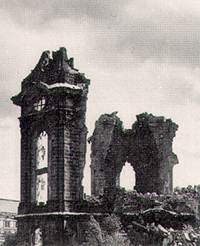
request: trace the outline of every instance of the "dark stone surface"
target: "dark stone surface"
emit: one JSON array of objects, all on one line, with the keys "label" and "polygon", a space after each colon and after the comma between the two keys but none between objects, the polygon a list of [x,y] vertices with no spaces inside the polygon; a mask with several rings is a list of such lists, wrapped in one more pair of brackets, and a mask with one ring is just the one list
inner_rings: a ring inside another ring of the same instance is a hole
[{"label": "dark stone surface", "polygon": [[137,116],[137,121],[133,124],[132,129],[124,130],[120,119],[114,114],[103,114],[96,123],[94,132],[91,138],[89,139],[92,144],[91,147],[91,161],[92,195],[97,196],[102,195],[108,189],[113,190],[120,185],[119,179],[122,168],[126,161],[132,165],[136,174],[136,182],[135,189],[139,192],[146,193],[146,192],[167,193],[171,193],[173,189],[173,166],[179,162],[172,150],[172,143],[178,126],[170,120],[163,117],[157,117],[150,114],[144,113]]},{"label": "dark stone surface", "polygon": [[[54,53],[52,58],[50,58],[49,52],[44,52],[35,68],[28,77],[26,77],[22,83],[22,89],[20,93],[12,98],[13,103],[21,107],[20,127],[21,129],[21,196],[19,208],[19,214],[29,214],[49,212],[71,211],[75,211],[78,203],[83,199],[83,189],[82,185],[83,171],[85,164],[86,142],[87,128],[85,125],[85,119],[86,105],[89,82],[73,65],[73,59],[67,59],[66,48],[62,48]],[[36,200],[36,139],[43,130],[48,134],[48,200],[46,204],[42,205],[37,205]],[[18,225],[18,238],[24,238],[24,244],[22,239],[21,244],[23,246],[28,239],[30,244],[31,230],[35,225],[45,227],[45,233],[48,231],[50,242],[51,240],[51,232],[56,235],[63,232],[59,229],[63,221],[58,223],[53,219],[49,221],[35,218],[31,219],[21,218]],[[35,108],[35,103],[41,99],[45,99],[45,105],[39,112]],[[48,226],[53,227],[48,230]],[[44,245],[50,245],[49,243]]]},{"label": "dark stone surface", "polygon": [[126,154],[127,150],[126,141],[124,141],[124,137],[125,137],[123,129],[122,123],[115,113],[111,114],[105,114],[100,117],[98,121],[96,121],[95,128],[94,132],[92,136],[89,140],[92,143],[91,148],[91,189],[92,195],[98,196],[99,195],[103,195],[105,189],[109,189],[116,186],[118,182],[119,177],[116,175],[120,174],[122,167],[126,160]]}]

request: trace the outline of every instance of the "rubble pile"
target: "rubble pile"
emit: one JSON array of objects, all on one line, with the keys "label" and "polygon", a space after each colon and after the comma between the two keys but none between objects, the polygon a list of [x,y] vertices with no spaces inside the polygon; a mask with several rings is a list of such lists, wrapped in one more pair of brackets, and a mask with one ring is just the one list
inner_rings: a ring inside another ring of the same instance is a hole
[{"label": "rubble pile", "polygon": [[166,210],[178,213],[189,213],[197,215],[198,211],[198,203],[200,195],[196,190],[188,188],[184,188],[181,190],[174,189],[176,190],[170,195],[169,194],[165,195],[161,194],[159,195],[155,193],[144,193],[146,194],[139,193],[135,190],[131,191],[125,191],[125,189],[118,188],[116,198],[114,202],[114,212],[119,213],[137,212],[138,213],[150,208],[162,208]]},{"label": "rubble pile", "polygon": [[81,246],[131,246],[195,246],[200,246],[200,228],[194,228],[193,226],[184,224],[182,229],[166,228],[160,224],[156,224],[155,222],[149,223],[145,225],[136,222],[132,222],[128,227],[124,227],[120,217],[114,214],[112,214],[107,216],[101,220],[96,220],[92,215],[88,222],[84,224],[85,232],[85,240]]},{"label": "rubble pile", "polygon": [[[94,223],[95,219],[91,218],[89,225],[99,226],[97,231],[101,234],[95,238],[101,238],[101,242],[97,245],[117,245],[132,246],[147,245],[158,246],[179,245],[188,246],[192,245],[196,246],[200,245],[199,209],[200,187],[197,186],[193,187],[189,186],[186,188],[175,188],[174,192],[170,195],[159,195],[155,193],[147,193],[143,194],[136,191],[125,191],[125,189],[117,188],[113,201],[111,214],[107,213],[104,218],[104,219]],[[87,197],[87,203],[92,204],[97,204],[101,207],[108,203],[105,197]],[[88,231],[88,235],[92,241],[92,245],[96,245],[91,234],[92,230],[91,227]],[[91,245],[86,243],[83,245]]]},{"label": "rubble pile", "polygon": [[[200,190],[198,186],[193,187],[189,186],[186,188],[176,188],[172,195],[159,195],[155,193],[150,193],[142,194],[135,191],[126,191],[123,189],[119,189],[116,196],[114,208],[114,212],[121,215],[121,220],[129,239],[130,239],[131,243],[130,245],[161,245],[165,246],[172,245],[200,245],[199,209],[199,204]],[[133,219],[129,219],[131,215]]]},{"label": "rubble pile", "polygon": [[166,228],[159,224],[155,226],[155,223],[148,224],[145,226],[135,223],[133,223],[129,228],[128,235],[130,239],[132,244],[129,245],[136,246],[142,245],[163,246],[171,246],[169,245],[178,246],[199,246],[200,244],[200,229],[198,228],[194,228],[191,226],[187,225],[183,225],[183,228],[180,230],[173,229],[172,227],[168,228]]}]

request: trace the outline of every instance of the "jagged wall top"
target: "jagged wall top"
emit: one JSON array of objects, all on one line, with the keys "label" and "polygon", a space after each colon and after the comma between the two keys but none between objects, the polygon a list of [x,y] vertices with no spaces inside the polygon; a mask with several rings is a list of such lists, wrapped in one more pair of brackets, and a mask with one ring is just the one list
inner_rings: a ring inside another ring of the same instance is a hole
[{"label": "jagged wall top", "polygon": [[37,94],[41,95],[42,93],[47,94],[53,91],[63,91],[75,94],[80,94],[86,96],[88,92],[88,87],[90,83],[90,80],[86,78],[84,74],[79,72],[74,66],[73,58],[68,58],[67,54],[67,50],[62,46],[59,50],[52,52],[52,58],[49,51],[44,51],[41,56],[38,63],[28,76],[22,81],[22,85],[21,92],[12,98],[13,103],[20,106],[23,104],[24,98],[30,99],[30,98],[34,97],[34,90]]},{"label": "jagged wall top", "polygon": [[132,126],[132,130],[135,131],[138,129],[141,129],[142,126],[144,130],[145,129],[148,128],[152,133],[154,132],[158,133],[163,131],[171,136],[171,140],[174,136],[175,138],[175,134],[179,126],[170,119],[166,119],[165,117],[161,116],[155,116],[146,112],[144,113],[142,113],[136,116],[137,120]]},{"label": "jagged wall top", "polygon": [[68,59],[67,52],[66,48],[62,47],[58,50],[52,52],[52,58],[49,51],[44,51],[41,56],[38,63],[28,76],[23,80],[22,87],[27,85],[27,83],[36,82],[42,82],[46,83],[50,85],[56,83],[66,83],[74,85],[82,85],[82,87],[84,83],[84,86],[89,85],[89,80],[85,77],[83,73],[81,73],[75,68],[74,67],[74,61],[72,57]]}]

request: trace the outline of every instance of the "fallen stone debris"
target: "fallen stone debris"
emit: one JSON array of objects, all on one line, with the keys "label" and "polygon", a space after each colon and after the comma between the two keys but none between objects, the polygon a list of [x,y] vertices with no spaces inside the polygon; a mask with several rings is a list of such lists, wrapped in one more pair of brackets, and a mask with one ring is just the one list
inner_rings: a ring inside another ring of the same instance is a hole
[{"label": "fallen stone debris", "polygon": [[[187,188],[175,188],[174,193],[170,195],[159,195],[155,193],[149,193],[143,194],[136,191],[125,191],[125,189],[119,189],[116,191],[116,195],[113,201],[112,213],[104,216],[103,220],[98,220],[93,217],[90,221],[90,226],[93,225],[99,233],[95,238],[101,238],[97,244],[95,244],[94,239],[91,234],[92,230],[87,233],[88,237],[86,241],[83,245],[106,245],[143,246],[169,246],[171,245],[176,246],[180,245],[187,246],[196,246],[200,245],[199,206],[200,188],[188,186]],[[103,206],[108,203],[102,197],[87,197],[87,202]],[[92,244],[89,243],[92,239]]]}]

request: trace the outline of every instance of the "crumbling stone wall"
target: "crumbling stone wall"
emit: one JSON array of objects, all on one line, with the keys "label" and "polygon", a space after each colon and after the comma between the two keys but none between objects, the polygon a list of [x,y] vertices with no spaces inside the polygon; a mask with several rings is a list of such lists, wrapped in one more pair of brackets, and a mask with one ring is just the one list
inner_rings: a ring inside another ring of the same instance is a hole
[{"label": "crumbling stone wall", "polygon": [[[85,117],[87,96],[89,83],[88,79],[74,67],[72,58],[68,59],[65,47],[58,50],[53,53],[51,58],[48,51],[44,51],[34,70],[23,80],[21,92],[16,96],[12,98],[13,102],[22,108],[20,120],[21,134],[21,200],[19,212],[23,213],[28,211],[33,212],[35,206],[36,180],[36,158],[35,153],[36,149],[35,142],[39,134],[43,131],[47,132],[49,141],[48,146],[48,199],[46,209],[48,211],[64,211],[72,209],[76,201],[80,200],[83,195],[82,181],[85,162],[86,144],[86,139],[87,129],[85,125]],[[38,110],[34,107],[42,98],[45,104]]]},{"label": "crumbling stone wall", "polygon": [[121,122],[114,112],[114,114],[103,114],[96,123],[94,132],[90,140],[92,144],[91,147],[91,163],[92,195],[98,196],[103,194],[108,188],[111,190],[120,185],[119,179],[122,168],[126,161],[132,165],[136,174],[136,182],[135,189],[139,192],[145,193],[146,192],[171,193],[173,189],[173,177],[172,179],[173,166],[179,162],[172,150],[172,143],[178,126],[170,120],[163,117],[157,117],[146,113],[137,115],[137,121],[133,124],[132,129],[124,130]]},{"label": "crumbling stone wall", "polygon": [[124,139],[124,134],[122,122],[116,114],[115,112],[111,114],[106,114],[102,115],[96,123],[94,132],[92,136],[88,141],[92,143],[91,148],[91,183],[92,181],[91,189],[91,193],[96,196],[104,194],[104,190],[107,188],[111,189],[119,185],[119,175],[123,165],[126,160],[126,147]]},{"label": "crumbling stone wall", "polygon": [[[18,235],[22,234],[27,235],[26,228],[35,224],[34,213],[73,211],[77,210],[75,205],[83,198],[83,189],[82,185],[83,171],[85,165],[86,143],[87,129],[85,123],[85,119],[87,96],[89,84],[89,80],[74,67],[72,58],[68,59],[65,47],[61,48],[57,51],[52,53],[52,58],[49,51],[43,52],[42,56],[33,71],[23,80],[21,92],[12,98],[13,103],[21,107],[20,127],[21,129],[21,196],[19,208],[19,214],[33,214],[32,218],[27,225],[26,216],[21,218],[18,227]],[[48,174],[48,199],[46,204],[37,204],[36,197],[37,180],[36,176],[44,173],[44,167],[37,171],[36,164],[36,144],[38,136],[44,131],[48,134],[48,167],[46,167]],[[41,219],[37,219],[38,227],[45,226]],[[54,219],[50,224],[60,225]],[[37,108],[37,104],[44,102],[41,106]],[[45,231],[49,231],[47,223]],[[29,230],[28,232],[29,240],[31,235]],[[19,244],[25,245],[26,238],[24,243]]]},{"label": "crumbling stone wall", "polygon": [[178,159],[172,150],[172,145],[173,139],[178,126],[169,119],[166,120],[164,117],[157,117],[150,114],[145,113],[143,114],[137,115],[137,121],[133,124],[132,129],[129,140],[129,150],[127,159],[133,166],[136,173],[136,190],[143,193],[148,192],[167,193],[171,193],[173,190],[173,181],[172,174],[173,166],[178,163]]}]

